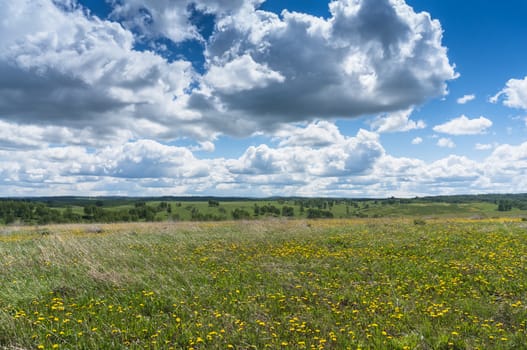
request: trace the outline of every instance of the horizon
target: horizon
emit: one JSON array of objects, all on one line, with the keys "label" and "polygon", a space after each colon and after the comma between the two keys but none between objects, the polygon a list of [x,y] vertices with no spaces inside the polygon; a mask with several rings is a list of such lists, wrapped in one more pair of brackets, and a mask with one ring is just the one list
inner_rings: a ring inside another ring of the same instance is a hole
[{"label": "horizon", "polygon": [[72,197],[100,197],[317,198],[368,199],[484,195],[523,194],[527,186],[527,50],[521,46],[527,36],[527,2],[520,0],[487,4],[474,0],[459,2],[452,0],[340,0],[313,2],[297,0],[185,0],[177,2],[140,1],[44,0],[18,2],[0,0],[0,15],[10,20],[0,23],[0,198]]},{"label": "horizon", "polygon": [[465,197],[471,198],[484,197],[516,197],[527,196],[527,192],[520,193],[490,193],[468,194],[437,195],[427,196],[401,197],[396,197],[392,196],[388,197],[313,197],[289,196],[250,197],[250,196],[241,197],[235,196],[209,196],[205,195],[187,196],[183,195],[179,196],[175,195],[157,196],[129,196],[109,195],[93,196],[71,195],[49,196],[4,197],[0,197],[0,201],[7,200],[38,200],[61,199],[77,199],[81,200],[112,199],[148,200],[149,201],[164,200],[197,201],[202,200],[217,199],[225,201],[244,201],[287,200],[318,200],[322,199],[327,200],[355,200],[359,201],[380,200],[389,200],[394,199],[401,200],[410,200],[429,199],[442,198]]}]

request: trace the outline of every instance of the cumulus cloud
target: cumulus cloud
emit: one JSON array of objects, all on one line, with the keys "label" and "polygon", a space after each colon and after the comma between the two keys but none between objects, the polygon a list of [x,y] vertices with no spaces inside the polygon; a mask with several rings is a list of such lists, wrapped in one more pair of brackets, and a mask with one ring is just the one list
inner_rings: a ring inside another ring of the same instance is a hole
[{"label": "cumulus cloud", "polygon": [[207,141],[201,141],[203,142],[199,142],[198,146],[190,147],[189,150],[192,151],[215,152],[215,146],[213,142]]},{"label": "cumulus cloud", "polygon": [[[52,195],[81,193],[93,195],[113,194],[118,195],[162,195],[168,191],[173,194],[183,194],[190,190],[198,193],[200,188],[206,191],[213,185],[213,181],[225,180],[230,178],[221,166],[222,160],[199,160],[187,148],[164,145],[152,140],[140,140],[106,147],[95,151],[79,146],[58,146],[46,148],[23,149],[4,151],[0,150],[0,172],[1,176],[0,187],[3,193],[7,190],[13,195]],[[211,168],[215,169],[211,175]]]},{"label": "cumulus cloud", "polygon": [[[295,141],[284,135],[284,143],[280,143],[280,136],[269,145],[249,146],[240,157],[227,159],[213,156],[201,160],[187,148],[167,145],[151,140],[137,140],[95,149],[78,146],[51,145],[44,147],[31,145],[14,149],[0,147],[0,190],[11,195],[68,195],[80,193],[94,195],[220,195],[228,191],[231,195],[250,196],[290,195],[321,196],[366,196],[385,197],[390,195],[407,196],[458,193],[477,193],[493,191],[517,192],[526,187],[525,171],[527,167],[527,142],[517,145],[496,145],[487,158],[475,160],[465,156],[451,155],[432,161],[390,155],[381,144],[378,134],[363,129],[351,137],[343,136],[333,123],[320,122],[296,127],[298,137]],[[334,142],[313,140],[308,136],[317,128],[337,132]]]},{"label": "cumulus cloud", "polygon": [[[325,19],[302,13],[284,11],[281,15],[259,9],[262,0],[110,1],[113,10],[108,20],[97,18],[76,2],[44,0],[14,2],[0,0],[0,17],[10,19],[0,23],[0,119],[21,124],[44,124],[91,132],[94,136],[111,138],[126,131],[129,138],[160,138],[168,140],[183,136],[203,141],[213,139],[221,133],[245,137],[261,130],[275,131],[287,123],[402,111],[446,92],[446,82],[457,77],[442,44],[441,24],[426,12],[417,13],[403,1],[381,0],[376,2],[336,0],[330,3],[330,17]],[[203,47],[204,73],[195,72],[191,62],[178,51],[178,43],[196,39]],[[379,130],[404,130],[422,127],[422,122],[411,121],[402,116],[387,116],[377,124]],[[168,56],[159,50],[157,40],[171,40],[175,45],[165,46],[165,50],[174,50]],[[210,33],[203,35],[199,16],[208,16]]]},{"label": "cumulus cloud", "polygon": [[450,186],[454,186],[458,183],[466,184],[468,182],[476,180],[480,174],[480,165],[476,162],[466,157],[451,155],[447,157],[433,162],[425,167],[423,172],[420,176],[424,183],[428,179],[430,183],[439,184],[447,184]]},{"label": "cumulus cloud", "polygon": [[[441,43],[442,30],[439,22],[431,19],[427,13],[416,13],[402,1],[381,0],[373,3],[366,1],[335,1],[330,4],[331,18],[324,19],[301,13],[284,11],[281,16],[265,11],[244,11],[222,18],[207,45],[206,56],[210,75],[216,77],[212,83],[204,79],[204,87],[192,94],[189,106],[198,111],[208,111],[205,118],[225,132],[232,132],[225,120],[231,121],[248,132],[258,129],[271,129],[281,123],[333,117],[352,117],[403,110],[446,92],[446,81],[457,77]],[[232,75],[231,66],[239,67],[240,57],[249,57],[261,72],[252,76],[262,79],[261,85],[251,80],[251,89],[239,90],[238,81],[226,79]],[[406,128],[423,127],[421,123],[393,126],[393,128]],[[252,120],[245,120],[249,114]]]},{"label": "cumulus cloud", "polygon": [[420,137],[417,137],[413,139],[412,142],[413,145],[418,145],[422,143],[423,141],[424,140]]},{"label": "cumulus cloud", "polygon": [[[183,60],[169,62],[153,52],[134,50],[134,35],[116,23],[88,16],[80,7],[59,7],[49,0],[23,1],[16,3],[0,0],[0,16],[10,20],[0,23],[0,90],[0,114],[2,119],[21,124],[44,124],[92,131],[97,137],[114,136],[123,130],[137,136],[162,136],[176,133],[171,125],[178,124],[178,130],[192,134],[191,127],[185,127],[185,121],[193,118],[193,114],[184,109],[185,92],[194,80],[194,74],[190,63]],[[136,128],[140,124],[151,126],[146,128]]]},{"label": "cumulus cloud", "polygon": [[92,155],[85,157],[85,161],[81,163],[79,167],[72,169],[70,173],[75,175],[108,176],[120,178],[200,178],[208,175],[208,166],[203,162],[198,161],[189,149],[182,147],[177,147],[164,145],[152,140],[139,140],[134,142],[129,142],[116,147],[108,147],[101,150]]},{"label": "cumulus cloud", "polygon": [[355,137],[345,137],[341,135],[332,143],[319,148],[313,148],[307,145],[287,145],[290,139],[286,141],[285,146],[278,148],[272,148],[264,144],[257,147],[252,146],[238,159],[229,162],[228,167],[232,173],[260,175],[269,174],[307,174],[311,176],[342,176],[367,173],[378,158],[384,154],[384,150],[379,142],[377,134],[361,129]]},{"label": "cumulus cloud", "polygon": [[494,146],[491,144],[486,144],[476,143],[475,147],[473,147],[477,150],[489,150],[493,148]]},{"label": "cumulus cloud", "polygon": [[473,94],[468,94],[470,95],[465,95],[457,99],[457,103],[460,104],[465,104],[475,99],[477,97]]},{"label": "cumulus cloud", "polygon": [[519,79],[511,79],[507,82],[505,87],[499,92],[494,96],[490,98],[490,102],[495,103],[499,101],[501,97],[504,97],[503,104],[506,106],[514,108],[518,108],[527,110],[527,75],[523,80]]},{"label": "cumulus cloud", "polygon": [[216,90],[230,93],[259,88],[264,88],[274,82],[283,82],[285,78],[278,72],[272,70],[266,65],[259,64],[254,61],[250,55],[244,55],[226,63],[223,67],[212,66],[203,79],[212,86]]},{"label": "cumulus cloud", "polygon": [[110,140],[102,135],[97,136],[89,129],[83,129],[79,130],[63,127],[50,125],[46,126],[38,125],[29,125],[6,122],[0,120],[0,149],[13,150],[34,149],[68,145],[86,145],[96,147],[111,144],[130,138],[133,135],[126,130],[117,132]]},{"label": "cumulus cloud", "polygon": [[334,143],[342,143],[345,139],[338,128],[335,124],[327,121],[317,121],[309,124],[305,127],[287,126],[276,132],[276,138],[280,141],[279,146],[301,146],[318,148],[328,146]]},{"label": "cumulus cloud", "polygon": [[467,118],[464,114],[459,117],[451,120],[443,124],[435,126],[433,130],[437,132],[444,133],[452,135],[471,135],[482,134],[489,128],[493,125],[492,121],[482,116],[478,118],[472,119]]},{"label": "cumulus cloud", "polygon": [[375,131],[379,133],[392,132],[401,132],[408,131],[416,129],[422,129],[426,127],[426,123],[422,120],[416,121],[409,119],[412,112],[413,112],[413,108],[405,110],[391,113],[375,118],[370,124]]},{"label": "cumulus cloud", "polygon": [[202,15],[223,16],[236,13],[244,9],[252,10],[264,0],[180,0],[176,1],[166,0],[110,0],[114,6],[111,15],[112,18],[118,20],[127,28],[138,31],[146,38],[167,38],[175,43],[179,43],[188,40],[195,40],[204,41],[205,39],[201,33],[200,23],[196,23],[196,17]]},{"label": "cumulus cloud", "polygon": [[444,148],[453,148],[455,147],[455,143],[449,138],[440,138],[437,143],[437,146]]}]

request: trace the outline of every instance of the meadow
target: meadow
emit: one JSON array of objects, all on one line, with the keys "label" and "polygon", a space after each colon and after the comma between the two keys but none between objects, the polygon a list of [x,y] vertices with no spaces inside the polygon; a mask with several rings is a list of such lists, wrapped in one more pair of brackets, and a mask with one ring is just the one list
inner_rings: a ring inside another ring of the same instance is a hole
[{"label": "meadow", "polygon": [[514,218],[490,219],[446,218],[421,220],[403,219],[355,219],[307,220],[268,219],[264,220],[209,222],[179,222],[0,227],[0,348],[13,349],[522,349],[527,348],[527,222]]}]

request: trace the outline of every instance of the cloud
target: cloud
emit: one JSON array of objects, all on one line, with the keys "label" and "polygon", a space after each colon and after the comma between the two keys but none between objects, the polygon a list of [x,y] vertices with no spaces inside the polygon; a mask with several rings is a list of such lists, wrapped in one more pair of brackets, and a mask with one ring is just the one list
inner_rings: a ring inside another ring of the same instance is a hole
[{"label": "cloud", "polygon": [[503,102],[504,105],[513,108],[517,108],[527,110],[527,75],[523,80],[515,79],[510,79],[506,84],[505,88],[489,99],[489,101],[496,104],[503,95],[505,98]]},{"label": "cloud", "polygon": [[[326,19],[303,13],[285,11],[279,15],[259,9],[261,0],[111,1],[112,12],[108,19],[100,19],[75,2],[44,0],[13,2],[0,0],[0,16],[10,19],[0,23],[0,120],[21,125],[47,125],[67,129],[71,133],[83,132],[93,135],[87,138],[113,140],[151,138],[171,140],[184,136],[201,141],[214,139],[220,134],[244,136],[263,131],[275,132],[288,123],[347,118],[405,110],[426,100],[446,93],[446,82],[457,77],[442,44],[442,27],[425,12],[417,13],[402,1],[378,0],[373,7],[368,1],[334,1],[330,3],[331,16]],[[199,41],[204,59],[204,72],[197,72],[191,63],[197,57],[185,57],[179,45],[190,40]],[[401,130],[422,127],[420,123],[387,115],[379,130]],[[204,24],[209,32],[204,34]]]},{"label": "cloud", "polygon": [[328,146],[335,143],[343,143],[345,138],[335,124],[327,121],[317,121],[307,125],[306,127],[287,126],[275,133],[276,137],[280,140],[279,146],[283,147],[286,146],[297,146],[318,148]]},{"label": "cloud", "polygon": [[222,67],[212,66],[203,79],[213,88],[219,91],[228,92],[240,92],[246,90],[251,90],[257,88],[264,88],[275,82],[281,83],[286,79],[278,72],[272,70],[266,65],[259,64],[254,61],[251,56],[247,54],[228,62]]},{"label": "cloud", "polygon": [[413,111],[413,108],[410,109],[389,113],[383,116],[380,116],[374,119],[370,124],[375,131],[379,133],[392,132],[403,132],[412,130],[417,129],[422,129],[426,127],[425,122],[421,120],[417,121],[412,120],[408,119]]},{"label": "cloud", "polygon": [[475,180],[480,176],[480,167],[478,163],[466,157],[450,155],[445,158],[433,162],[422,169],[424,173],[420,174],[421,182],[426,183],[426,182],[434,184],[447,184],[447,186],[457,186],[460,182],[462,185]]},{"label": "cloud", "polygon": [[424,140],[420,137],[417,137],[413,139],[412,142],[413,145],[418,145],[422,143],[423,141]]},{"label": "cloud", "polygon": [[246,8],[251,10],[264,0],[180,0],[176,1],[164,0],[111,0],[114,6],[110,17],[119,21],[128,29],[139,32],[144,38],[167,38],[176,43],[192,40],[204,41],[206,39],[202,34],[201,24],[198,17],[206,15],[221,17],[234,14]]},{"label": "cloud", "polygon": [[200,178],[208,175],[209,170],[206,162],[198,161],[194,156],[191,151],[186,148],[181,147],[167,146],[152,140],[140,140],[133,142],[129,142],[116,147],[108,147],[101,150],[90,156],[75,170],[71,171],[71,174],[79,175],[102,176],[108,176],[120,178]]},{"label": "cloud", "polygon": [[449,138],[440,138],[437,143],[437,146],[444,148],[453,148],[455,147],[455,143]]},{"label": "cloud", "polygon": [[199,142],[198,146],[190,147],[189,150],[194,152],[194,151],[213,152],[215,151],[215,144],[209,141],[201,141],[203,142]]},{"label": "cloud", "polygon": [[296,135],[308,135],[316,129],[337,131],[334,142],[315,143],[315,147],[300,136],[297,143],[280,142],[288,139],[285,134],[272,141],[275,146],[264,144],[248,147],[240,157],[225,159],[213,155],[201,160],[187,148],[166,145],[152,140],[137,140],[95,149],[82,146],[34,146],[14,149],[0,148],[0,191],[13,196],[68,195],[82,193],[88,195],[224,195],[227,190],[230,195],[251,196],[264,196],[277,195],[386,197],[391,195],[406,196],[464,193],[503,192],[518,192],[527,185],[525,174],[527,167],[527,142],[517,145],[496,145],[487,158],[473,159],[465,156],[451,155],[432,161],[390,155],[381,144],[378,134],[361,129],[352,137],[343,136],[334,124],[320,121],[306,126],[297,125]]},{"label": "cloud", "polygon": [[[442,43],[442,27],[425,12],[417,13],[403,1],[378,0],[373,7],[368,1],[334,1],[330,3],[330,17],[326,19],[303,13],[285,11],[280,15],[259,9],[261,0],[110,1],[112,12],[108,19],[100,19],[76,2],[44,0],[13,2],[0,0],[0,17],[10,19],[0,23],[0,119],[21,125],[49,125],[66,128],[72,133],[83,131],[95,138],[111,140],[117,137],[127,139],[152,138],[170,140],[180,137],[190,137],[202,142],[213,139],[220,134],[247,136],[260,131],[274,132],[288,123],[353,117],[402,111],[446,92],[446,83],[457,76]],[[203,72],[197,72],[191,63],[196,57],[185,57],[179,45],[190,40],[199,41],[204,59]],[[420,123],[387,115],[380,129],[393,130],[421,127]],[[205,23],[210,33],[203,33]]]},{"label": "cloud", "polygon": [[28,125],[6,122],[0,120],[0,149],[12,150],[31,149],[47,148],[60,145],[86,145],[95,147],[105,145],[131,137],[131,134],[126,131],[114,135],[113,140],[109,140],[102,135],[98,137],[89,130],[77,130],[69,128],[57,126]]},{"label": "cloud", "polygon": [[[416,13],[402,1],[379,0],[373,6],[367,1],[335,1],[330,4],[331,18],[325,19],[301,13],[284,11],[281,16],[265,11],[243,11],[221,18],[207,45],[205,54],[209,70],[200,89],[193,92],[188,104],[208,122],[225,133],[247,134],[259,130],[273,130],[283,123],[340,117],[345,118],[400,111],[446,93],[446,82],[457,77],[441,43],[442,30],[439,22],[431,19],[427,13]],[[253,66],[263,74],[253,74],[249,85],[240,80],[225,79],[232,75],[231,66],[240,67],[241,58],[248,63],[245,68]],[[399,124],[393,127],[405,129],[422,127],[422,122],[412,126],[411,122],[404,125]],[[210,81],[211,76],[221,78]],[[239,126],[234,131],[231,124]]]},{"label": "cloud", "polygon": [[[95,151],[81,146],[57,146],[49,148],[23,149],[4,151],[0,150],[0,187],[3,193],[14,195],[54,195],[82,193],[92,195],[114,194],[119,195],[162,195],[168,192],[186,194],[188,190],[197,193],[202,189],[206,191],[218,181],[226,181],[229,177],[222,164],[222,159],[206,160],[197,159],[187,148],[164,145],[152,140],[140,140],[117,145],[112,145]],[[210,172],[214,168],[214,175]]]},{"label": "cloud", "polygon": [[478,118],[474,119],[469,119],[464,114],[459,117],[451,120],[443,124],[435,126],[433,130],[437,132],[444,133],[452,135],[472,135],[481,134],[485,132],[489,128],[493,125],[492,121],[482,116]]},{"label": "cloud", "polygon": [[464,96],[457,99],[457,103],[460,104],[465,104],[475,99],[477,97],[473,94],[468,94],[470,95],[464,95]]},{"label": "cloud", "polygon": [[477,150],[489,150],[495,147],[491,144],[486,144],[476,143],[475,147],[473,147]]},{"label": "cloud", "polygon": [[341,135],[332,143],[320,144],[319,148],[313,148],[306,144],[302,145],[293,145],[290,138],[278,148],[272,148],[265,144],[255,147],[251,145],[239,159],[230,161],[227,167],[232,173],[258,175],[282,174],[289,175],[295,174],[322,177],[342,176],[362,174],[367,173],[373,166],[376,160],[384,154],[384,150],[379,142],[377,134],[361,129],[355,137],[345,137]]},{"label": "cloud", "polygon": [[[182,133],[192,135],[194,128],[187,122],[194,116],[184,108],[185,92],[193,82],[195,77],[191,64],[183,59],[170,62],[153,52],[134,50],[134,35],[116,23],[88,16],[81,8],[74,7],[68,11],[48,0],[23,1],[18,3],[0,0],[0,15],[11,20],[0,23],[0,90],[0,114],[2,119],[21,124],[44,124],[78,130],[87,130],[99,138],[111,138],[126,130],[131,137],[173,137]],[[146,128],[139,127],[148,124]]]}]

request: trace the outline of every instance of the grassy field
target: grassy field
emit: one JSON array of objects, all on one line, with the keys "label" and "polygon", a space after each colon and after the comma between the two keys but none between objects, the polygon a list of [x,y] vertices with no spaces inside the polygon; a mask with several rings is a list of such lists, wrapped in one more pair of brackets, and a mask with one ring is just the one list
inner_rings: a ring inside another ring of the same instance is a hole
[{"label": "grassy field", "polygon": [[[368,217],[372,218],[387,217],[409,217],[422,216],[428,218],[463,217],[469,217],[490,218],[507,216],[512,217],[523,216],[527,217],[527,211],[514,208],[510,211],[504,212],[498,212],[496,204],[487,202],[446,203],[436,202],[424,202],[414,201],[407,203],[398,203],[388,204],[382,201],[372,200],[353,201],[351,206],[343,200],[336,201],[334,205],[323,209],[330,211],[335,218],[347,218]],[[170,213],[161,210],[155,215],[155,220],[160,221],[172,220],[179,221],[192,221],[192,211],[196,210],[202,214],[207,215],[216,220],[233,220],[232,212],[238,209],[243,210],[250,214],[250,218],[258,219],[265,218],[265,214],[258,216],[254,214],[254,207],[273,206],[281,211],[285,205],[293,208],[294,218],[306,218],[309,207],[302,210],[298,201],[290,200],[245,200],[243,201],[220,201],[218,206],[209,206],[208,201],[190,201],[184,202],[172,201],[166,202],[171,208]],[[112,211],[127,210],[134,207],[133,202],[116,204],[109,202],[102,208]],[[79,215],[83,215],[83,206],[73,206],[72,210]],[[146,205],[156,208],[161,201],[148,201]],[[64,211],[65,207],[58,207],[59,210]]]},{"label": "grassy field", "polygon": [[431,219],[417,226],[412,219],[294,220],[275,220],[205,223],[170,223],[91,225],[67,225],[43,227],[0,227],[0,348],[15,349],[387,349],[527,349],[527,222],[511,219]]}]

